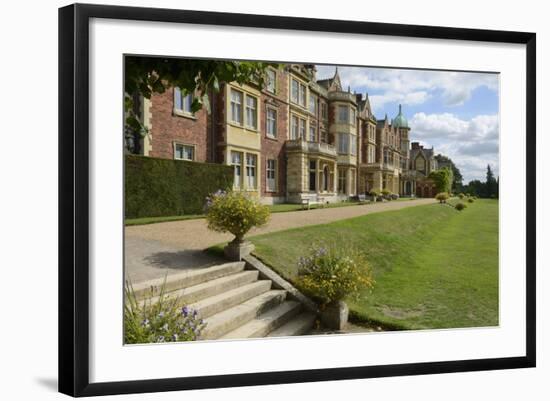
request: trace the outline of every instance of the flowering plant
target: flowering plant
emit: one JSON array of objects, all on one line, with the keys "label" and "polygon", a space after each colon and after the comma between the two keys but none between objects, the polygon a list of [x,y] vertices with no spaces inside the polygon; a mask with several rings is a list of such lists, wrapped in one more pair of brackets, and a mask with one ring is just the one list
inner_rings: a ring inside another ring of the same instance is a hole
[{"label": "flowering plant", "polygon": [[158,343],[192,341],[199,339],[201,332],[206,325],[198,315],[197,311],[181,305],[177,297],[167,297],[162,286],[158,300],[154,303],[151,296],[142,301],[137,299],[131,284],[126,283],[125,294],[124,321],[124,339],[126,344]]},{"label": "flowering plant", "polygon": [[209,229],[220,232],[229,232],[235,235],[235,241],[240,243],[243,239],[245,234],[252,228],[266,224],[270,215],[270,211],[268,206],[260,204],[258,199],[244,192],[236,191],[225,192],[219,191],[207,198],[206,209],[206,218]]},{"label": "flowering plant", "polygon": [[307,294],[319,300],[323,303],[329,303],[342,300],[347,297],[356,297],[364,290],[372,288],[374,284],[371,269],[363,253],[355,249],[347,247],[332,247],[321,246],[312,247],[308,256],[301,257],[298,263],[298,276],[296,285]]}]

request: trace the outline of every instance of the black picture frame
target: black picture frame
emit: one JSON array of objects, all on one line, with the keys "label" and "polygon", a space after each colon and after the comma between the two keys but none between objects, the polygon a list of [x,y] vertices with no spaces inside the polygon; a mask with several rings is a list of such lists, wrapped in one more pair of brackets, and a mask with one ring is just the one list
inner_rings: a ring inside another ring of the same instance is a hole
[{"label": "black picture frame", "polygon": [[[59,391],[72,396],[87,396],[228,387],[351,379],[534,367],[536,362],[535,270],[536,266],[536,181],[535,176],[536,114],[536,33],[470,29],[349,21],[148,8],[79,4],[59,8]],[[361,34],[522,44],[526,46],[526,183],[529,190],[526,194],[526,351],[524,356],[518,357],[450,361],[258,373],[94,383],[89,382],[89,221],[89,157],[88,102],[89,22],[91,18],[169,22],[227,26]]]}]

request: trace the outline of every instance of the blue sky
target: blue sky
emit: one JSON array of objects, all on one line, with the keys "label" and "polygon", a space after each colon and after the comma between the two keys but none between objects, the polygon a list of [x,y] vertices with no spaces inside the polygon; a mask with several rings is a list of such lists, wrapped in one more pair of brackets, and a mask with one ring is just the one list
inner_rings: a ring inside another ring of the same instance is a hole
[{"label": "blue sky", "polygon": [[[486,167],[489,163],[497,176],[499,171],[498,145],[499,135],[499,76],[495,74],[360,67],[347,67],[339,66],[338,68],[343,88],[350,87],[352,92],[368,93],[373,111],[378,119],[383,119],[386,113],[391,120],[398,113],[398,105],[402,104],[404,114],[409,121],[411,141],[417,141],[428,147],[434,147],[436,153],[445,154],[454,161],[464,177],[464,183],[474,179],[485,180]],[[334,76],[335,66],[318,65],[317,79],[328,78]]]}]

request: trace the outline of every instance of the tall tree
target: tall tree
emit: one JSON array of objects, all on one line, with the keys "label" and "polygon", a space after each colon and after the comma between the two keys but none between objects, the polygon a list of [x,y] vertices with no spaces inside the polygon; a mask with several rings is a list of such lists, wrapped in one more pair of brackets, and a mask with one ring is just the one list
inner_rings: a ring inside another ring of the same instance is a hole
[{"label": "tall tree", "polygon": [[183,94],[191,93],[195,94],[191,107],[191,112],[196,112],[203,107],[209,108],[209,98],[208,93],[212,91],[219,91],[221,84],[226,82],[249,83],[255,83],[262,88],[266,79],[266,70],[268,66],[280,67],[273,63],[211,60],[128,56],[125,60],[125,86],[126,136],[133,136],[137,139],[141,138],[147,130],[141,123],[138,113],[140,108],[136,101],[142,96],[150,100],[153,93],[164,93],[169,87],[179,87]]},{"label": "tall tree", "polygon": [[458,192],[462,189],[463,183],[463,177],[459,169],[452,160],[448,157],[439,153],[435,158],[439,164],[445,165],[446,164],[450,165],[451,170],[453,174],[452,191]]},{"label": "tall tree", "polygon": [[487,167],[486,178],[486,195],[487,197],[491,197],[496,196],[497,186],[497,182],[496,180],[493,172],[490,165],[488,163]]}]

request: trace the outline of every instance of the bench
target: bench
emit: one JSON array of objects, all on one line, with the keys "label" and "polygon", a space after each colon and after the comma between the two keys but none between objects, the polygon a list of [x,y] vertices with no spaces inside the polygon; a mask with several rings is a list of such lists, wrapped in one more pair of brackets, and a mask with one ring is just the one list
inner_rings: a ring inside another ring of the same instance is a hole
[{"label": "bench", "polygon": [[325,203],[325,198],[316,194],[312,194],[314,195],[302,195],[301,200],[302,209],[306,209],[306,207],[309,211],[311,205],[319,205],[323,207],[324,207]]}]

